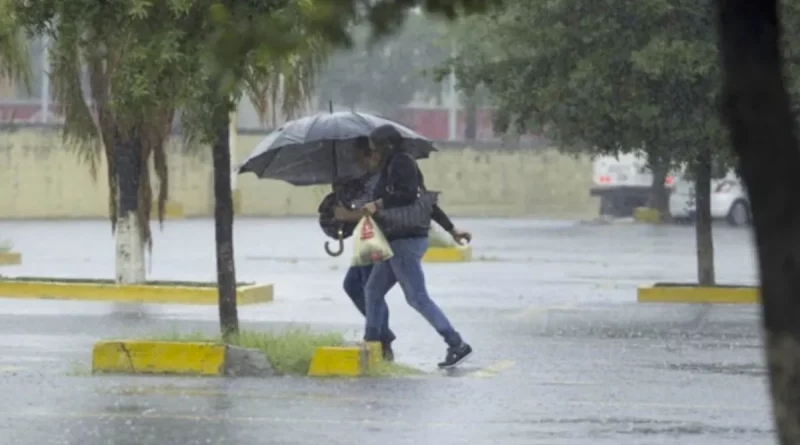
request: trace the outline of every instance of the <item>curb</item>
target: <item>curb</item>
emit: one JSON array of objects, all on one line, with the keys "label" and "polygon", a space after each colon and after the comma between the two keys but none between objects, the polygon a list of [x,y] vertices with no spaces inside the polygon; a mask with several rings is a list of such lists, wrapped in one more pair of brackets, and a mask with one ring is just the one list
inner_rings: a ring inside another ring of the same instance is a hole
[{"label": "curb", "polygon": [[429,247],[422,259],[425,262],[468,262],[472,260],[472,254],[473,250],[471,245],[465,246],[441,247]]},{"label": "curb", "polygon": [[759,288],[755,287],[741,286],[725,286],[705,287],[688,285],[655,285],[651,287],[641,287],[637,289],[637,303],[678,303],[701,304],[760,304]]},{"label": "curb", "polygon": [[[0,279],[0,298],[41,299],[100,301],[167,304],[218,305],[218,294],[216,284],[202,283],[186,283],[154,282],[136,285],[118,285],[109,280],[78,280],[20,277]],[[237,288],[237,304],[244,305],[272,302],[274,294],[273,284],[239,284]]]},{"label": "curb", "polygon": [[[185,219],[185,211],[184,207],[182,203],[176,201],[172,201],[168,200],[165,204],[164,219],[165,220]],[[151,209],[151,220],[158,220],[158,215],[157,208],[158,204],[157,201],[153,201]]]},{"label": "curb", "polygon": [[170,374],[200,376],[265,376],[275,374],[265,354],[261,351],[234,347],[229,345],[201,342],[181,342],[129,340],[99,342],[94,345],[92,353],[92,373],[158,374]]},{"label": "curb", "polygon": [[22,262],[22,256],[20,252],[4,252],[0,253],[0,266],[5,266],[20,265]]},{"label": "curb", "polygon": [[308,375],[314,377],[357,377],[367,375],[373,367],[377,365],[382,359],[381,343],[377,342],[368,342],[357,345],[336,347],[320,347],[316,349],[309,368]]},{"label": "curb", "polygon": [[654,224],[658,224],[662,222],[661,213],[656,209],[644,207],[639,207],[634,209],[633,214],[634,221],[641,223]]}]

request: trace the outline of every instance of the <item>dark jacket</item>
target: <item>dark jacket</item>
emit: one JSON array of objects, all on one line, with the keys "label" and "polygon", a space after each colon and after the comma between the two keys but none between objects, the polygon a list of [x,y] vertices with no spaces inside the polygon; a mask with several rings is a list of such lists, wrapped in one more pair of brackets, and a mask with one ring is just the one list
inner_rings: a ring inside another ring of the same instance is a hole
[{"label": "dark jacket", "polygon": [[[411,156],[401,153],[392,153],[386,163],[376,187],[376,199],[381,199],[383,203],[383,208],[388,209],[412,204],[417,198],[419,189],[425,189],[424,177],[416,162]],[[455,227],[449,218],[439,206],[435,204],[431,218],[444,229],[449,232]],[[405,238],[428,237],[428,231],[411,230],[405,233],[393,235],[389,240]]]}]

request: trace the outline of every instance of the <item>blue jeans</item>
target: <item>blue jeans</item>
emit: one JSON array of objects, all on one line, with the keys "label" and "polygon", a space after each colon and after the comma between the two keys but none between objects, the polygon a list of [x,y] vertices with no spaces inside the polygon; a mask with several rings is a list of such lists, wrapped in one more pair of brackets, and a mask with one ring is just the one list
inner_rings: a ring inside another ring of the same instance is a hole
[{"label": "blue jeans", "polygon": [[[351,300],[362,315],[366,316],[365,291],[365,287],[372,270],[374,266],[370,265],[368,266],[353,266],[348,269],[344,279],[343,286],[346,293]],[[379,338],[382,343],[389,344],[395,340],[395,334],[389,329],[389,313],[387,307],[381,323],[381,334]]]},{"label": "blue jeans", "polygon": [[447,344],[452,347],[460,346],[462,342],[461,336],[455,331],[450,322],[441,310],[431,299],[426,288],[425,279],[422,267],[422,258],[428,246],[428,237],[418,237],[394,240],[389,243],[395,255],[388,260],[377,264],[373,266],[365,287],[366,299],[366,318],[365,341],[379,341],[383,333],[383,321],[388,315],[388,307],[385,300],[386,295],[394,284],[398,283],[402,289],[408,303],[424,317],[444,339]]}]

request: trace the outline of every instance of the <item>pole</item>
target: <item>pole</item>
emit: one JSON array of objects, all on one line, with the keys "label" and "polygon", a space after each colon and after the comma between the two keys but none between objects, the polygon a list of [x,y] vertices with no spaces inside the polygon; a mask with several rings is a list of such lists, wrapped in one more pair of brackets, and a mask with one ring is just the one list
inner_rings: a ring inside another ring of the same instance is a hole
[{"label": "pole", "polygon": [[47,34],[42,35],[42,53],[41,57],[42,75],[41,94],[40,117],[40,122],[45,123],[49,122],[50,94],[50,75],[49,52],[49,38]]},{"label": "pole", "polygon": [[[448,82],[448,92],[449,98],[448,103],[449,107],[448,114],[448,123],[449,125],[448,138],[451,142],[457,138],[457,111],[455,82],[456,81],[454,68],[451,67]],[[451,49],[451,59],[456,57],[455,45],[453,42]]]}]

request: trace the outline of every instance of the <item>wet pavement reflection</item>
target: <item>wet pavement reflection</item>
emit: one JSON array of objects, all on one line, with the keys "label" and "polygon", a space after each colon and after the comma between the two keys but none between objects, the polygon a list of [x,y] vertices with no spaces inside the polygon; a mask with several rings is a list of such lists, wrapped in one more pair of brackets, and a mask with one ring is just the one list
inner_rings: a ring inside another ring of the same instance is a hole
[{"label": "wet pavement reflection", "polygon": [[[88,375],[91,347],[95,340],[161,333],[175,330],[216,332],[216,308],[192,306],[130,306],[101,303],[0,299],[0,444],[170,445],[219,444],[346,444],[374,442],[388,444],[761,444],[774,443],[755,306],[636,305],[635,287],[658,281],[693,281],[695,265],[692,227],[583,224],[571,221],[469,219],[456,221],[475,232],[475,261],[468,264],[426,264],[430,292],[477,351],[473,359],[449,375],[434,369],[445,347],[434,331],[405,304],[399,289],[389,295],[398,361],[423,369],[424,373],[413,378],[343,380],[285,377],[266,379],[209,379]],[[327,258],[314,220],[299,219],[241,219],[236,222],[237,273],[241,281],[263,281],[276,283],[275,303],[240,308],[242,323],[252,329],[274,329],[301,324],[322,330],[340,330],[357,339],[363,322],[340,288],[349,257]],[[0,230],[24,255],[23,266],[2,268],[2,274],[95,277],[113,277],[113,241],[105,221],[78,222],[0,222]],[[208,220],[167,221],[164,232],[156,232],[151,277],[158,279],[214,280],[213,224]],[[755,281],[754,259],[748,231],[716,226],[717,275],[720,282],[749,284]]]}]

